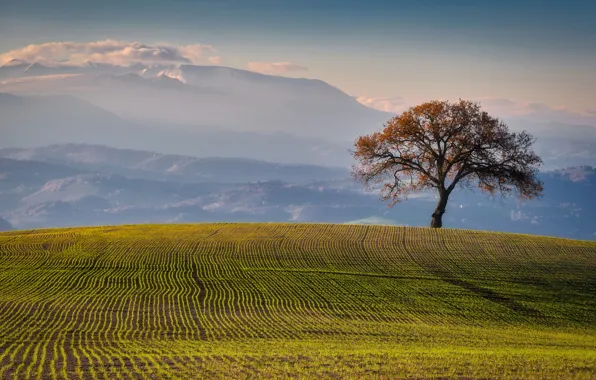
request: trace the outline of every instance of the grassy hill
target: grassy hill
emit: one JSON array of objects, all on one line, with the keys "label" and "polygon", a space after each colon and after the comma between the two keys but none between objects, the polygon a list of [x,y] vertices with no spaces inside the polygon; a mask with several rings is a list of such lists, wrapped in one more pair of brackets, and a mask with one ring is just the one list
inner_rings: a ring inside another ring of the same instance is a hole
[{"label": "grassy hill", "polygon": [[0,378],[254,378],[320,377],[325,378],[596,378],[596,242],[460,230],[348,225],[264,224],[207,224],[203,225],[153,225],[2,232],[0,236]]}]

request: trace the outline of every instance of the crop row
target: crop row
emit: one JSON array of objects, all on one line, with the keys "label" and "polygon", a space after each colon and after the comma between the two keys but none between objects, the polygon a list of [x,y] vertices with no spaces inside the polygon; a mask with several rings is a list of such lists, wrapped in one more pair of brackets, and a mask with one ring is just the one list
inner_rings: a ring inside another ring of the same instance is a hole
[{"label": "crop row", "polygon": [[[407,336],[397,327],[414,325],[496,329],[537,327],[589,331],[596,325],[596,243],[465,231],[365,226],[212,224],[206,225],[135,226],[13,232],[0,235],[0,378],[69,378],[83,374],[90,377],[132,377],[137,373],[152,373],[156,378],[177,372],[184,373],[199,365],[207,369],[219,360],[211,356],[201,358],[172,347],[184,347],[183,342],[240,342],[265,340],[290,341],[340,337],[348,343],[353,339],[368,338],[389,341],[428,339],[419,335]],[[143,355],[129,355],[138,344],[144,347]],[[145,342],[162,342],[161,348],[154,348]]]}]

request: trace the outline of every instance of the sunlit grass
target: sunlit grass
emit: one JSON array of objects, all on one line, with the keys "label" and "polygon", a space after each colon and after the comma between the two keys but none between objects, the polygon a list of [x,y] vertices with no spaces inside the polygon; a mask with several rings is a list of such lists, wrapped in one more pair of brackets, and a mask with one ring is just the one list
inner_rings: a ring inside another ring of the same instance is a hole
[{"label": "sunlit grass", "polygon": [[151,225],[20,231],[0,234],[0,378],[135,378],[225,377],[230,378],[278,377],[401,378],[593,378],[596,374],[596,242],[486,232],[402,227],[310,224],[202,224],[196,225]]}]

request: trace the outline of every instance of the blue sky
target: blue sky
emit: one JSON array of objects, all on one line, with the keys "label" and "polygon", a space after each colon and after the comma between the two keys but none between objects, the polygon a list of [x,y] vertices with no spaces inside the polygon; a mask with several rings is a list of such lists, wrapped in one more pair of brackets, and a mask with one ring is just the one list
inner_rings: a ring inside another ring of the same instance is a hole
[{"label": "blue sky", "polygon": [[289,62],[309,69],[284,74],[322,79],[355,96],[404,100],[409,103],[437,98],[503,98],[525,103],[534,102],[581,112],[595,110],[596,101],[596,2],[580,0],[560,1],[464,1],[313,1],[239,1],[235,0],[203,1],[178,0],[162,1],[47,1],[2,0],[0,4],[0,53],[21,48],[27,45],[59,41],[86,42],[109,39],[180,45],[199,43],[213,45],[225,66],[247,68],[250,62]]}]

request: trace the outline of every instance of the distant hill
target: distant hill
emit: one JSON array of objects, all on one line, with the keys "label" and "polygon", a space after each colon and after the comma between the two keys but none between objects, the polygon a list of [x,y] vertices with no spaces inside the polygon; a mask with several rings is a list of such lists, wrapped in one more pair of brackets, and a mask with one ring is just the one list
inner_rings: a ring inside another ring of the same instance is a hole
[{"label": "distant hill", "polygon": [[596,125],[588,125],[566,124],[558,122],[534,122],[518,118],[508,118],[508,125],[514,130],[526,130],[538,139],[535,144],[537,153],[541,156],[549,169],[562,169],[571,166],[577,166],[588,165],[596,167]]},{"label": "distant hill", "polygon": [[[0,93],[26,96],[45,95],[44,99],[20,99],[20,105],[0,94],[0,111],[3,115],[0,125],[0,147],[28,147],[46,144],[87,143],[195,156],[242,157],[286,163],[303,163],[349,167],[353,162],[348,152],[357,136],[379,130],[394,114],[366,107],[344,91],[320,80],[274,76],[220,66],[146,66],[139,64],[127,67],[96,64],[48,67],[37,63],[14,61],[0,68]],[[549,169],[580,165],[596,166],[596,126],[525,120],[520,116],[505,119],[514,131],[528,130],[537,138],[536,149]]]},{"label": "distant hill", "polygon": [[43,94],[69,94],[91,102],[95,105],[129,120],[155,124],[184,126],[187,130],[198,132],[208,127],[238,131],[267,132],[283,132],[297,137],[320,138],[333,142],[350,143],[360,133],[374,131],[392,115],[363,106],[351,96],[320,80],[280,77],[220,66],[143,67],[138,65],[127,69],[108,65],[80,67],[45,67],[38,64],[33,68],[14,66],[0,69],[0,78],[21,78],[17,80],[6,80],[0,84],[0,92],[26,95]]},{"label": "distant hill", "polygon": [[80,143],[93,141],[98,144],[103,144],[119,141],[131,141],[143,135],[139,126],[120,118],[113,114],[76,97],[65,95],[41,96],[17,96],[0,92],[0,113],[2,117],[0,124],[0,129],[2,136],[0,147],[17,146],[31,146],[63,142]]},{"label": "distant hill", "polygon": [[[288,165],[245,159],[203,158],[112,148],[103,146],[70,144],[24,149],[9,148],[0,150],[0,216],[17,228],[115,224],[214,221],[371,223],[375,221],[384,224],[426,226],[436,202],[435,194],[430,192],[418,194],[391,209],[374,194],[367,193],[350,177],[348,169],[307,165]],[[450,198],[444,224],[449,227],[527,233],[596,240],[596,225],[592,216],[596,211],[596,170],[586,166],[540,173],[545,186],[544,197],[528,202],[520,202],[514,199],[492,199],[472,190],[457,190]]]},{"label": "distant hill", "polygon": [[171,180],[181,182],[210,182],[239,183],[256,181],[279,180],[287,182],[308,182],[318,180],[333,180],[349,178],[351,173],[347,168],[318,166],[314,165],[273,163],[251,159],[214,157],[200,158],[189,156],[167,154],[145,151],[113,148],[99,145],[77,144],[64,144],[30,148],[8,148],[0,149],[0,157],[20,160],[39,161],[70,166],[89,171],[94,170],[136,178],[163,180]]},{"label": "distant hill", "polygon": [[1,218],[0,219],[0,231],[7,231],[12,230],[12,225],[7,221]]},{"label": "distant hill", "polygon": [[593,377],[596,355],[596,242],[463,230],[318,224],[184,224],[38,230],[0,233],[1,296],[0,301],[0,338],[2,342],[0,378],[29,378],[31,374],[55,373],[64,378],[285,378],[298,374],[305,378],[363,378],[586,379]]},{"label": "distant hill", "polygon": [[9,94],[0,93],[0,113],[3,117],[0,121],[0,148],[13,147],[33,147],[51,144],[79,143],[108,145],[124,149],[155,150],[176,155],[235,158],[240,157],[285,163],[301,163],[349,167],[351,159],[346,148],[318,138],[302,138],[280,132],[269,132],[235,131],[230,129],[207,126],[193,130],[185,129],[178,125],[145,124],[126,120],[110,112],[104,110],[90,103],[71,96],[16,96]]}]

